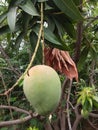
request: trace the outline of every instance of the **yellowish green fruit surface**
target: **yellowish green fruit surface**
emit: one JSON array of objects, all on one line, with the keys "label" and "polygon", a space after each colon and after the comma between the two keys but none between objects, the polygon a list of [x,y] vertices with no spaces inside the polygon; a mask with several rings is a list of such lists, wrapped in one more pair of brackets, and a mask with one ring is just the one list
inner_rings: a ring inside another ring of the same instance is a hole
[{"label": "yellowish green fruit surface", "polygon": [[27,75],[24,77],[24,81],[23,88],[25,94],[28,100],[38,114],[42,115],[46,115],[51,113],[52,112],[57,108],[61,95],[61,83],[58,75],[56,71],[52,68],[48,66],[44,65],[37,65],[33,67],[29,70],[29,71]]}]

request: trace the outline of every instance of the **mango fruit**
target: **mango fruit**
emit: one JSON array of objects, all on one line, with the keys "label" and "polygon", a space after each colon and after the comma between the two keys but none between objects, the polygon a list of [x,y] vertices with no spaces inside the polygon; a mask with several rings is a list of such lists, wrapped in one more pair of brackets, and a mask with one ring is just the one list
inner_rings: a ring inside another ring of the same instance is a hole
[{"label": "mango fruit", "polygon": [[54,111],[57,107],[59,103],[61,95],[61,84],[60,79],[56,71],[52,68],[46,65],[37,65],[33,67],[28,71],[28,75],[27,73],[24,78],[23,87],[24,93],[26,97],[30,103],[33,108],[34,108],[35,112],[39,114],[40,115],[47,115]]}]

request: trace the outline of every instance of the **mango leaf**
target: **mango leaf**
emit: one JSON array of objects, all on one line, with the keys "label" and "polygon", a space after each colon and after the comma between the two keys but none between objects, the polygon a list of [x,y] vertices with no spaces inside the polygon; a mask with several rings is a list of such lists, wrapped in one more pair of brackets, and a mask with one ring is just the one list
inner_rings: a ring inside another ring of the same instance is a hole
[{"label": "mango leaf", "polygon": [[[11,33],[11,31],[8,25],[6,25],[0,28],[0,35],[7,33]],[[21,25],[17,23],[15,27],[15,31],[17,31],[21,29]]]},{"label": "mango leaf", "polygon": [[28,30],[29,22],[32,17],[32,16],[24,12],[23,15],[22,20],[22,24],[25,35],[26,34]]},{"label": "mango leaf", "polygon": [[[73,38],[76,38],[76,32],[74,28],[74,27],[70,21],[65,20],[60,23],[58,21],[58,20],[57,21],[54,17],[53,19],[54,21],[58,30],[58,32],[61,38],[63,34],[64,36],[65,30],[69,36]],[[58,19],[60,18],[56,18]]]},{"label": "mango leaf", "polygon": [[97,96],[93,96],[93,100],[95,100],[98,104],[98,97]]},{"label": "mango leaf", "polygon": [[0,58],[0,63],[6,63],[6,61],[2,58]]},{"label": "mango leaf", "polygon": [[[36,45],[38,37],[37,37],[36,33],[35,33],[32,31],[29,36],[31,46],[32,52],[34,52]],[[41,43],[40,43],[36,56],[33,63],[36,64],[34,63],[38,64],[41,64],[42,62],[42,47]]]},{"label": "mango leaf", "polygon": [[55,24],[52,18],[52,17],[49,16],[45,18],[46,21],[48,25],[48,29],[53,32],[55,29]]},{"label": "mango leaf", "polygon": [[93,101],[93,106],[98,109],[98,101],[97,103],[94,99]]},{"label": "mango leaf", "polygon": [[82,51],[81,54],[81,56],[78,63],[78,69],[80,72],[82,68],[83,70],[83,65],[84,65],[88,55],[89,51],[89,47],[85,46]]},{"label": "mango leaf", "polygon": [[13,7],[14,5],[14,7],[25,4],[27,0],[12,0],[9,2],[9,4],[10,2],[9,7]]},{"label": "mango leaf", "polygon": [[73,1],[77,7],[80,3],[80,0],[73,0]]},{"label": "mango leaf", "polygon": [[89,111],[87,110],[82,109],[81,112],[81,114],[85,119],[88,118],[89,114]]},{"label": "mango leaf", "polygon": [[0,35],[7,33],[10,33],[11,31],[8,25],[6,25],[0,28]]},{"label": "mango leaf", "polygon": [[34,5],[31,1],[32,0],[28,0],[25,4],[19,6],[23,9],[21,10],[23,10],[27,13],[33,16],[39,16],[39,15]]},{"label": "mango leaf", "polygon": [[89,97],[87,97],[87,99],[89,103],[91,108],[93,107],[93,100]]},{"label": "mango leaf", "polygon": [[24,36],[24,32],[22,32],[17,36],[14,47],[18,52],[20,46],[20,42],[21,43]]},{"label": "mango leaf", "polygon": [[[54,45],[52,46],[64,49],[65,48],[62,44],[59,38],[57,37],[56,36],[52,31],[47,28],[45,28],[44,31],[45,40],[47,40],[49,44]],[[37,27],[33,28],[33,31],[37,34],[38,34],[39,28],[39,26],[35,26]]]},{"label": "mango leaf", "polygon": [[6,12],[0,15],[0,23],[4,21],[7,16],[7,13]]},{"label": "mango leaf", "polygon": [[75,21],[82,20],[83,20],[83,19],[78,9],[72,0],[53,0],[57,7],[68,16]]},{"label": "mango leaf", "polygon": [[54,9],[50,6],[49,6],[45,1],[45,10],[49,10]]},{"label": "mango leaf", "polygon": [[16,18],[17,7],[13,7],[15,6],[11,7],[10,7],[8,12],[7,17],[8,24],[12,32],[14,32],[15,28]]},{"label": "mango leaf", "polygon": [[45,33],[45,39],[46,39],[51,42],[55,44],[61,45],[61,43],[60,43],[58,38],[48,29],[44,29]]},{"label": "mango leaf", "polygon": [[58,32],[60,37],[62,38],[65,32],[65,29],[62,24],[61,24],[55,19],[53,19],[57,28]]},{"label": "mango leaf", "polygon": [[23,84],[24,79],[21,79],[18,84],[20,88]]}]

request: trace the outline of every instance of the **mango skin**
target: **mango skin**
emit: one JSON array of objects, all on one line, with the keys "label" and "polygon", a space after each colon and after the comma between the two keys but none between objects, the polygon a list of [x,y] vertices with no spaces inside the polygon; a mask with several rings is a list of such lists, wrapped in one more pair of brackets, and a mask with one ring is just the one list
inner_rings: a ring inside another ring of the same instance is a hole
[{"label": "mango skin", "polygon": [[54,111],[57,107],[60,100],[61,94],[61,83],[58,75],[56,71],[52,68],[48,66],[44,65],[37,65],[33,67],[29,70],[28,74],[24,77],[23,89],[26,97],[37,113],[41,115],[47,115]]}]

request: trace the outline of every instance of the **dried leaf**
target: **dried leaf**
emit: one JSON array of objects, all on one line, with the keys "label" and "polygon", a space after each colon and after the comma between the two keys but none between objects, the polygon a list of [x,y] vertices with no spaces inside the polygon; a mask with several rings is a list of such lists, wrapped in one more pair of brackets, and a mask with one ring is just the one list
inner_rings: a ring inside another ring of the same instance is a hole
[{"label": "dried leaf", "polygon": [[54,68],[55,70],[60,72],[64,74],[70,79],[72,80],[73,78],[77,79],[75,80],[78,81],[78,72],[76,66],[74,62],[70,56],[68,52],[69,51],[64,51],[54,48],[55,49],[49,48],[45,48],[45,63],[50,66]]}]

